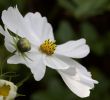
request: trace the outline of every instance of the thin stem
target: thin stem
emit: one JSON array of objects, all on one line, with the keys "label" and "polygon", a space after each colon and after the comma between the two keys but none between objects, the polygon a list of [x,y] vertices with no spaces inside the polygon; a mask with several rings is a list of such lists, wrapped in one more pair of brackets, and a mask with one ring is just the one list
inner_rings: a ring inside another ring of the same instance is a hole
[{"label": "thin stem", "polygon": [[2,62],[1,65],[0,75],[2,75]]},{"label": "thin stem", "polygon": [[17,72],[8,72],[1,74],[4,75],[11,74],[11,73],[15,74]]},{"label": "thin stem", "polygon": [[7,60],[12,54],[9,55],[5,57],[4,58],[2,62],[1,63],[1,68],[0,75],[4,74],[3,73],[3,67],[5,64],[5,63]]},{"label": "thin stem", "polygon": [[4,59],[1,63],[1,76],[3,72],[3,67],[8,57],[4,58]]},{"label": "thin stem", "polygon": [[25,82],[30,78],[31,74],[30,74],[20,82],[16,84],[18,87],[22,86],[24,82]]}]

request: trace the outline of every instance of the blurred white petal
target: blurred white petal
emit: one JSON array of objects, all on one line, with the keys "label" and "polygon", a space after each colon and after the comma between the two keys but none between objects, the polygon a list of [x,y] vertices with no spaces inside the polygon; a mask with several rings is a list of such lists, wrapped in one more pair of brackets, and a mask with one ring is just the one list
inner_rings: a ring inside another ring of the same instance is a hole
[{"label": "blurred white petal", "polygon": [[14,52],[15,50],[14,46],[11,44],[13,44],[13,40],[12,36],[8,33],[8,31],[3,29],[1,25],[0,27],[0,32],[4,37],[5,35],[5,39],[4,43],[5,41],[5,46],[9,52]]},{"label": "blurred white petal", "polygon": [[0,26],[0,32],[3,36],[5,33],[5,32],[1,25]]},{"label": "blurred white petal", "polygon": [[14,37],[12,37],[8,32],[6,28],[5,33],[5,46],[9,52],[13,53],[16,49],[14,46],[15,44],[13,41]]}]

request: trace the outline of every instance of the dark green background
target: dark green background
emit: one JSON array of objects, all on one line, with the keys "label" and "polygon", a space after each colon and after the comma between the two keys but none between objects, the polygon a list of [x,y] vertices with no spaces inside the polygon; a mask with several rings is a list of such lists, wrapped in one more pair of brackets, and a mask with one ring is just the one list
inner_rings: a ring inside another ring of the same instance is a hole
[{"label": "dark green background", "polygon": [[[57,44],[63,43],[70,40],[74,40],[82,38],[86,38],[87,42],[90,46],[91,50],[90,54],[86,57],[82,59],[75,59],[78,61],[86,67],[92,74],[94,79],[98,80],[99,82],[91,92],[91,93],[90,97],[83,99],[84,100],[110,100],[110,47],[110,0],[0,0],[0,14],[1,14],[3,10],[8,8],[9,6],[13,6],[17,5],[21,13],[24,15],[30,11],[31,12],[40,12],[42,15],[47,17],[49,22],[52,24],[54,32],[55,37],[57,41]],[[17,99],[15,100],[80,100],[82,99],[78,97],[70,91],[64,83],[60,76],[56,71],[49,68],[48,67],[45,76],[41,81],[37,82],[36,82],[32,76],[31,76],[29,80],[24,83],[18,90],[18,93],[26,95],[27,96],[15,98]],[[3,72],[16,72],[16,75],[13,75],[14,73],[4,77],[4,78],[8,80],[11,75],[11,80],[15,83],[17,83],[22,80],[27,76],[29,75],[30,71],[26,66],[22,65],[7,65],[5,61],[5,63],[3,66]],[[1,34],[0,37],[0,64],[10,53],[5,49],[4,44],[4,38]],[[2,25],[2,21],[0,21],[1,23]]]}]

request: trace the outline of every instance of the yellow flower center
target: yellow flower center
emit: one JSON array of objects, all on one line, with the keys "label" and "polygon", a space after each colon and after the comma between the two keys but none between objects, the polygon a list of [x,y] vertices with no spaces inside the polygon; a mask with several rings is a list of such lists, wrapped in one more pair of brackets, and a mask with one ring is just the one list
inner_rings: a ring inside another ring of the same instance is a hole
[{"label": "yellow flower center", "polygon": [[51,41],[50,39],[46,40],[45,39],[44,43],[42,43],[40,47],[40,51],[41,51],[46,54],[49,55],[55,54],[54,53],[54,52],[56,48],[56,46],[55,41]]},{"label": "yellow flower center", "polygon": [[8,96],[10,90],[10,86],[5,84],[5,86],[4,84],[1,88],[0,86],[0,96]]}]

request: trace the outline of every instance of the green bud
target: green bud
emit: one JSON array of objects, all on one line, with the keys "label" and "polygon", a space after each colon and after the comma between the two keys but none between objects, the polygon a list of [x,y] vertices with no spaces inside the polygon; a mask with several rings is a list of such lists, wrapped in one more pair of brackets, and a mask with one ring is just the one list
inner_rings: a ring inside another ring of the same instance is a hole
[{"label": "green bud", "polygon": [[31,45],[29,41],[25,38],[22,38],[18,40],[17,44],[17,48],[18,48],[20,52],[27,52],[31,50]]}]

